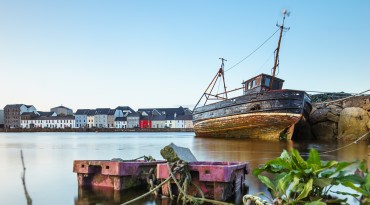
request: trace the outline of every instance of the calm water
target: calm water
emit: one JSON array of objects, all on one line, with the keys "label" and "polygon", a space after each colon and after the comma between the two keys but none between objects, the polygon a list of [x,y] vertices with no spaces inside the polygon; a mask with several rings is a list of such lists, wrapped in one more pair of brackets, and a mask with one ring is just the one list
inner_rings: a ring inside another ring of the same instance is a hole
[{"label": "calm water", "polygon": [[[110,159],[114,158],[131,159],[146,155],[150,155],[157,159],[161,159],[159,151],[165,146],[172,142],[177,145],[190,148],[198,160],[219,161],[248,161],[252,169],[268,160],[279,156],[282,150],[287,148],[287,144],[283,142],[254,141],[238,139],[204,139],[194,138],[194,133],[0,133],[0,203],[15,205],[26,203],[20,176],[22,168],[19,150],[23,150],[27,170],[26,175],[27,187],[35,205],[50,204],[60,205],[79,204],[119,204],[145,192],[145,190],[135,190],[116,192],[104,189],[78,189],[76,174],[72,172],[73,159]],[[350,161],[357,159],[367,159],[370,168],[369,156],[370,150],[366,141],[322,156],[326,160],[330,159]],[[348,143],[320,143],[296,143],[292,145],[300,150],[302,154],[307,154],[310,148],[315,148],[321,152],[338,148]],[[265,190],[253,176],[248,176],[246,182],[249,187],[249,193],[253,194]],[[148,198],[136,204],[167,204],[159,199]]]}]

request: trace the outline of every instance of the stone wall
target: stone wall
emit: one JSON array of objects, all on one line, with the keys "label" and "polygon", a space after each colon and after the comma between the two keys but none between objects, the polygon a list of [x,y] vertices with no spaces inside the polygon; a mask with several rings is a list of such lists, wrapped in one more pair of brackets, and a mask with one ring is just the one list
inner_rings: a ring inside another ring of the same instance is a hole
[{"label": "stone wall", "polygon": [[[310,120],[311,130],[313,135],[316,139],[323,140],[335,140],[339,139],[344,140],[356,140],[362,136],[370,131],[370,94],[365,96],[358,96],[336,101],[319,103],[313,105],[313,108],[310,115]],[[363,140],[370,138],[370,133],[368,136],[363,138]]]}]

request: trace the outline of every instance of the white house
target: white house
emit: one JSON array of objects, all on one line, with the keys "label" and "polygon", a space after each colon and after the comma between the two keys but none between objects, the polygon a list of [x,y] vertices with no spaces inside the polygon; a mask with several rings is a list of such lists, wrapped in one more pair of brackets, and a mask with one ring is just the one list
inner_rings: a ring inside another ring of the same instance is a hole
[{"label": "white house", "polygon": [[30,120],[21,120],[21,127],[24,128],[63,128],[61,129],[68,128],[75,128],[75,121],[74,116],[52,116],[48,117],[44,116],[39,116],[41,117],[37,117]]},{"label": "white house", "polygon": [[127,118],[125,117],[118,117],[115,119],[114,126],[116,128],[125,128],[123,129],[127,128]]}]

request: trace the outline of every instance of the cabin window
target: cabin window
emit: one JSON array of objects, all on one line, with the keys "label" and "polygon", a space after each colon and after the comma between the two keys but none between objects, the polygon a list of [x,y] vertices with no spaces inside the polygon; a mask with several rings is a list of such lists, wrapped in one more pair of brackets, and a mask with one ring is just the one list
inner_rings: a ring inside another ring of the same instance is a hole
[{"label": "cabin window", "polygon": [[251,84],[251,88],[255,87],[256,85],[256,80],[253,80]]},{"label": "cabin window", "polygon": [[270,84],[270,78],[266,77],[265,80],[264,84],[265,86],[269,86]]}]

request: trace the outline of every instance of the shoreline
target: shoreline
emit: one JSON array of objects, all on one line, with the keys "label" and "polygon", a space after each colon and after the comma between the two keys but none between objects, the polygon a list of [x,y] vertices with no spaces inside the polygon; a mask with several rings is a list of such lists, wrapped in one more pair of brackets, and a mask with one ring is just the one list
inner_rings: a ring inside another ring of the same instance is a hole
[{"label": "shoreline", "polygon": [[11,129],[0,128],[0,133],[3,132],[194,132],[193,128],[128,128],[124,129],[116,128],[66,128],[62,129],[54,128],[34,128],[30,129],[30,128],[26,129],[20,128],[9,128]]}]

